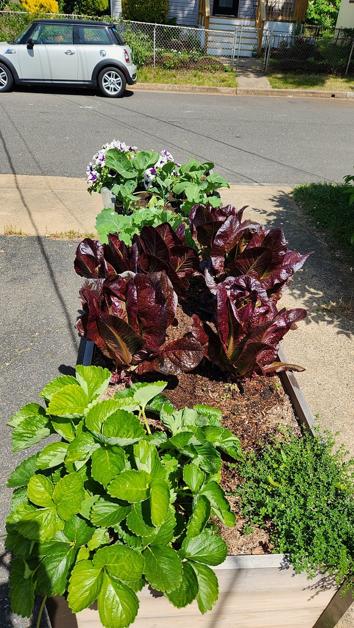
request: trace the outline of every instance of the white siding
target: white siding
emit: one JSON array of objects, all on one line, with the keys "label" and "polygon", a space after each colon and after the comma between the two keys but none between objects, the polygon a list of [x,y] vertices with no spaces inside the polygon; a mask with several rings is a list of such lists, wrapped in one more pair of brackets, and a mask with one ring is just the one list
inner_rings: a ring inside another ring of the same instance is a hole
[{"label": "white siding", "polygon": [[197,26],[198,18],[198,0],[170,0],[169,5],[169,9],[168,18],[176,18],[176,23],[182,25]]},{"label": "white siding", "polygon": [[111,13],[112,17],[120,17],[122,11],[121,0],[110,0],[111,6]]}]

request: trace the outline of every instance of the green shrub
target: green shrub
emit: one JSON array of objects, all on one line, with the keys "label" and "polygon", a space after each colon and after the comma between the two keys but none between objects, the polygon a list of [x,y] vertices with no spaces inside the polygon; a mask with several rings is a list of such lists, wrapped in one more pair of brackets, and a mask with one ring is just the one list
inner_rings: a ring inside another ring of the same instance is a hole
[{"label": "green shrub", "polygon": [[140,0],[122,0],[122,14],[124,19],[128,20],[155,23],[166,23],[169,5],[169,0],[146,0],[143,2]]},{"label": "green shrub", "polygon": [[132,51],[134,63],[139,67],[140,67],[146,63],[152,58],[153,52],[153,43],[151,39],[148,35],[141,32],[134,31],[129,27],[124,30],[124,40],[130,47]]},{"label": "green shrub", "polygon": [[31,22],[34,18],[29,14],[25,14],[18,12],[11,12],[13,13],[4,14],[0,15],[0,41],[6,41],[10,42],[16,39],[24,30]]},{"label": "green shrub", "polygon": [[306,22],[315,25],[328,29],[334,29],[336,24],[338,14],[341,0],[309,0],[309,2],[306,17]]},{"label": "green shrub", "polygon": [[258,457],[254,454],[250,454],[246,463],[240,469],[240,474],[244,481],[238,491],[242,512],[248,523],[260,526],[269,531],[275,552],[280,552],[287,555],[296,572],[306,571],[309,575],[313,575],[319,570],[334,576],[338,583],[353,572],[354,562],[354,510],[352,469],[354,461],[346,462],[343,451],[333,452],[334,440],[329,436],[321,437],[305,436],[301,438],[292,437],[284,442],[276,442],[268,445]]},{"label": "green shrub", "polygon": [[81,15],[94,16],[100,16],[105,14],[108,12],[109,4],[109,0],[76,0],[74,6],[74,13]]},{"label": "green shrub", "polygon": [[[241,455],[239,440],[230,431],[220,427],[221,411],[207,406],[178,410],[160,394],[166,386],[166,382],[140,383],[117,393],[114,398],[101,400],[112,374],[104,368],[77,366],[75,376],[60,376],[48,384],[41,393],[46,405],[28,404],[11,418],[13,451],[20,451],[37,443],[53,432],[61,437],[60,441],[47,443],[41,450],[20,463],[9,478],[8,485],[14,489],[11,511],[8,518],[6,547],[12,554],[10,570],[10,594],[12,610],[21,616],[30,617],[36,596],[66,595],[72,612],[79,612],[97,602],[101,622],[104,627],[125,628],[134,622],[140,604],[136,593],[146,584],[163,593],[175,607],[185,607],[196,598],[201,613],[211,610],[218,597],[217,577],[210,567],[223,562],[227,552],[226,544],[209,519],[216,517],[228,526],[234,526],[235,518],[219,484],[223,451],[237,461]],[[160,427],[154,426],[160,417]]]}]

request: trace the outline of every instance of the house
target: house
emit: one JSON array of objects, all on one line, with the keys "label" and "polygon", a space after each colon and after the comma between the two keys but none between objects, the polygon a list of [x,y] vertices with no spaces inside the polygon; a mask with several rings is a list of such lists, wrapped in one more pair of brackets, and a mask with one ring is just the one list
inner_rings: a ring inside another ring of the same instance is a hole
[{"label": "house", "polygon": [[[207,30],[208,53],[214,55],[231,56],[237,47],[240,56],[251,56],[254,50],[261,47],[265,29],[284,35],[292,34],[296,25],[304,21],[307,9],[308,0],[169,0],[169,10],[168,17],[175,21],[177,25],[203,28]],[[121,0],[112,0],[112,15],[121,16]],[[343,2],[353,2],[353,0],[343,0]]]},{"label": "house", "polygon": [[337,19],[336,28],[341,29],[349,28],[354,29],[354,0],[342,0],[341,3]]}]

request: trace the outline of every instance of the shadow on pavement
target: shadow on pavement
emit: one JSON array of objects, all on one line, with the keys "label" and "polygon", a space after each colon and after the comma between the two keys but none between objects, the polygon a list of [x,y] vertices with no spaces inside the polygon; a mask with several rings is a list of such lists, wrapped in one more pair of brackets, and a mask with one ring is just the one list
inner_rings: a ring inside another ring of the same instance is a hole
[{"label": "shadow on pavement", "polygon": [[301,300],[303,306],[308,309],[307,324],[323,322],[337,328],[337,333],[350,337],[354,332],[354,308],[353,275],[345,258],[316,226],[311,220],[286,192],[282,192],[271,198],[274,208],[274,212],[265,212],[261,209],[254,208],[255,213],[262,215],[266,214],[267,226],[282,226],[289,241],[289,246],[303,253],[312,252],[302,270],[296,274],[292,282],[289,282],[287,290],[294,299]]}]

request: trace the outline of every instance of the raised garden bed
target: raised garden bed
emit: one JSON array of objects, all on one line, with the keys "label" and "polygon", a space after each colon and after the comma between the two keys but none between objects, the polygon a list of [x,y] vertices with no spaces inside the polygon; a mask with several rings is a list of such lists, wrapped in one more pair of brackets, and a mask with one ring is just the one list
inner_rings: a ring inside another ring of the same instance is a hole
[{"label": "raised garden bed", "polygon": [[[295,574],[283,554],[264,553],[229,555],[223,564],[214,567],[219,583],[219,599],[213,610],[205,617],[201,616],[196,602],[182,609],[175,609],[166,598],[146,587],[139,594],[140,608],[138,617],[132,626],[148,628],[165,628],[168,621],[174,627],[185,626],[187,622],[210,628],[218,626],[230,627],[235,625],[235,620],[240,628],[284,628],[288,626],[295,628],[332,628],[348,608],[352,600],[350,593],[342,594],[332,582],[320,574],[310,580],[305,574]],[[289,408],[282,414],[281,423],[287,414],[289,424],[294,416],[298,425],[312,433],[314,428],[314,419],[293,373],[283,372],[279,376],[281,391],[275,387],[277,394],[282,401],[280,405],[290,406],[293,414],[289,419]],[[68,608],[64,600],[55,600],[48,605],[48,609],[52,628],[61,628],[65,624],[65,628],[102,628],[96,609],[87,609],[74,616]],[[89,366],[95,359],[95,347],[93,343],[82,339],[77,362]],[[281,349],[278,356],[282,361],[286,361]],[[258,552],[261,546],[253,549]]]}]

